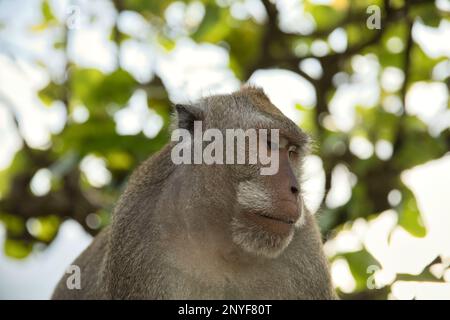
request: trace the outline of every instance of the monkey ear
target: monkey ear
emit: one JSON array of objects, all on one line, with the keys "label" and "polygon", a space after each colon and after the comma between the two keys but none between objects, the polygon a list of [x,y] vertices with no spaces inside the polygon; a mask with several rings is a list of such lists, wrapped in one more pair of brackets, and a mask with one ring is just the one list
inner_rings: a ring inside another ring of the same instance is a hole
[{"label": "monkey ear", "polygon": [[193,131],[194,125],[194,121],[199,121],[203,120],[203,111],[198,107],[190,105],[178,104],[175,105],[175,106],[177,117],[177,122],[178,128],[181,128],[186,129],[190,131]]}]

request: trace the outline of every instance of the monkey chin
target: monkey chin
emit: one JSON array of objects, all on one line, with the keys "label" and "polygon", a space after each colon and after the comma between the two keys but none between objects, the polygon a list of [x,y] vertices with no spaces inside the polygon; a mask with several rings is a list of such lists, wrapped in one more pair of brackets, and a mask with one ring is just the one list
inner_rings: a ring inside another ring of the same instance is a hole
[{"label": "monkey chin", "polygon": [[287,224],[284,222],[278,221],[253,213],[248,213],[246,218],[233,218],[231,225],[232,236],[233,242],[246,252],[248,253],[267,258],[277,258],[285,250],[292,240],[294,233],[294,225]]}]

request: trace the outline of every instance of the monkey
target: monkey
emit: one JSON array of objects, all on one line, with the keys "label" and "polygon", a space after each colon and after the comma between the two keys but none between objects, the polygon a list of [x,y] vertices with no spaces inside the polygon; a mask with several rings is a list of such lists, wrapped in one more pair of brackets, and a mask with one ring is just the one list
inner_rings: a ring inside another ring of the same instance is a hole
[{"label": "monkey", "polygon": [[328,263],[323,251],[321,235],[315,217],[305,206],[302,187],[302,162],[308,153],[310,137],[275,107],[261,88],[245,85],[231,94],[211,95],[191,104],[175,105],[174,129],[183,129],[192,134],[195,121],[202,121],[203,129],[214,128],[224,130],[228,128],[251,129],[278,129],[280,136],[278,146],[266,141],[266,152],[277,152],[279,159],[278,171],[271,175],[260,175],[261,164],[174,164],[170,156],[175,142],[169,142],[158,152],[143,162],[132,174],[113,211],[111,223],[96,236],[90,246],[72,263],[81,269],[81,288],[69,290],[67,284],[70,274],[63,275],[54,291],[51,299],[337,299],[330,276]]}]

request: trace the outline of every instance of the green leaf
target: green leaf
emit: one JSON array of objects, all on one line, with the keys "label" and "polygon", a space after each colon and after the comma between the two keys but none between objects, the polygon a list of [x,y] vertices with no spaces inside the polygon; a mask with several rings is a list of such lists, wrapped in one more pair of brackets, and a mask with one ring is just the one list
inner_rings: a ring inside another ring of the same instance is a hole
[{"label": "green leaf", "polygon": [[129,136],[122,136],[117,134],[114,121],[107,115],[103,115],[90,118],[87,122],[80,124],[74,124],[67,127],[64,131],[62,135],[55,137],[55,144],[61,145],[61,152],[66,152],[70,150],[76,150],[81,157],[93,152],[106,158],[111,154],[120,151],[130,154],[132,158],[141,161],[154,152],[160,149],[168,140],[168,133],[166,129],[162,130],[153,140],[146,137],[141,133],[137,135]]},{"label": "green leaf", "polygon": [[101,114],[105,113],[105,107],[111,104],[122,106],[126,104],[137,87],[137,83],[129,73],[121,69],[117,70],[110,74],[106,75],[95,69],[75,69],[72,75],[72,91],[75,99],[77,99],[87,106],[91,113],[97,112]]},{"label": "green leaf", "polygon": [[124,7],[128,10],[133,10],[139,12],[145,16],[148,16],[148,13],[159,17],[163,16],[164,11],[167,7],[167,6],[171,4],[171,1],[161,0],[124,0]]},{"label": "green leaf", "polygon": [[425,24],[429,26],[436,27],[438,26],[441,20],[437,10],[433,2],[429,3],[415,6],[411,6],[409,13],[410,16],[415,19],[419,17]]},{"label": "green leaf", "polygon": [[36,232],[36,233],[32,235],[37,239],[46,243],[48,243],[52,241],[56,235],[59,227],[60,225],[60,219],[59,217],[54,215],[49,215],[51,216],[41,217],[36,220],[36,222],[38,225]]},{"label": "green leaf", "polygon": [[365,250],[361,250],[356,252],[351,252],[343,254],[348,263],[351,273],[354,278],[356,283],[356,287],[355,291],[362,291],[368,289],[368,283],[369,277],[373,276],[373,273],[369,272],[369,267],[373,266],[381,268],[378,262]]},{"label": "green leaf", "polygon": [[170,51],[174,49],[176,44],[174,41],[169,38],[164,36],[161,34],[159,34],[158,37],[158,42],[166,51]]},{"label": "green leaf", "polygon": [[62,85],[57,84],[53,82],[50,82],[47,86],[38,92],[38,95],[41,100],[45,105],[49,106],[56,100],[62,100],[64,96],[66,88]]},{"label": "green leaf", "polygon": [[18,259],[22,259],[26,257],[31,253],[32,249],[32,244],[27,242],[18,240],[6,239],[4,245],[5,254],[10,257]]},{"label": "green leaf", "polygon": [[215,43],[223,39],[229,31],[230,29],[227,19],[230,18],[226,11],[214,4],[207,4],[205,7],[205,16],[197,29],[192,35],[193,39],[198,42],[208,42]]},{"label": "green leaf", "polygon": [[396,166],[402,169],[407,169],[412,167],[440,157],[445,154],[448,150],[447,144],[444,136],[434,137],[430,136],[426,125],[415,116],[405,116],[404,122],[405,130],[402,137],[400,150],[397,151],[394,159]]},{"label": "green leaf", "polygon": [[317,25],[317,30],[326,29],[339,25],[339,23],[345,16],[345,11],[341,10],[337,10],[331,6],[323,5],[317,5],[311,4],[309,1],[305,3],[305,11],[309,12],[313,17]]},{"label": "green leaf", "polygon": [[51,8],[49,4],[48,0],[44,0],[41,5],[41,9],[44,19],[47,24],[50,22],[53,22],[57,20],[55,16],[54,16]]},{"label": "green leaf", "polygon": [[0,198],[7,194],[9,192],[12,180],[13,177],[27,168],[28,164],[28,160],[22,149],[21,151],[17,152],[13,160],[8,168],[0,171]]},{"label": "green leaf", "polygon": [[399,218],[398,225],[402,226],[406,230],[414,236],[417,237],[424,237],[426,234],[426,229],[424,226],[422,218],[419,209],[418,209],[416,200],[414,196],[410,190],[405,187],[402,191],[402,201],[398,209],[399,214]]},{"label": "green leaf", "polygon": [[299,125],[302,129],[303,130],[309,134],[314,137],[317,136],[317,131],[315,119],[316,113],[316,109],[314,108],[306,108],[299,104],[296,104],[295,108],[299,110],[302,114],[302,118]]},{"label": "green leaf", "polygon": [[19,236],[22,235],[25,230],[25,225],[24,220],[20,217],[6,213],[0,213],[0,220],[4,225],[9,235],[15,236]]},{"label": "green leaf", "polygon": [[[230,57],[231,55],[230,64],[235,64],[236,75],[240,77],[244,81],[248,80],[243,78],[242,70],[245,70],[248,66],[252,66],[254,62],[260,54],[261,43],[262,27],[251,20],[244,20],[246,21],[233,22],[232,27],[228,30],[224,40],[230,47]],[[241,44],[243,43],[247,44],[244,46]],[[284,52],[287,48],[283,48]]]},{"label": "green leaf", "polygon": [[129,154],[125,152],[117,151],[111,151],[107,156],[108,167],[112,169],[119,170],[126,170],[130,169],[133,163],[133,160]]},{"label": "green leaf", "polygon": [[445,57],[439,58],[432,58],[427,55],[422,49],[419,45],[414,45],[411,51],[411,58],[412,62],[410,66],[410,83],[418,81],[429,81],[431,77],[433,69],[438,62],[445,60]]}]

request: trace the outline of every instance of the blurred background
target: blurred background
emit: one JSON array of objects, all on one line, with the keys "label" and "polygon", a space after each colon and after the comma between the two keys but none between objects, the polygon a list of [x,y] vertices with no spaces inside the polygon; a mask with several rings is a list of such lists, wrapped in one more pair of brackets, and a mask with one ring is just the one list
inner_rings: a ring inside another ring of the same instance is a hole
[{"label": "blurred background", "polygon": [[233,92],[246,82],[261,86],[280,109],[315,139],[313,154],[306,159],[305,187],[308,207],[316,213],[322,230],[334,284],[342,299],[450,299],[450,110],[449,106],[450,66],[450,0],[402,0],[367,1],[363,0],[200,0],[171,1],[137,0],[0,0],[0,299],[47,299],[67,266],[90,242],[95,234],[109,222],[112,208],[134,167],[168,142],[168,123],[172,104],[195,100],[208,94]]}]

